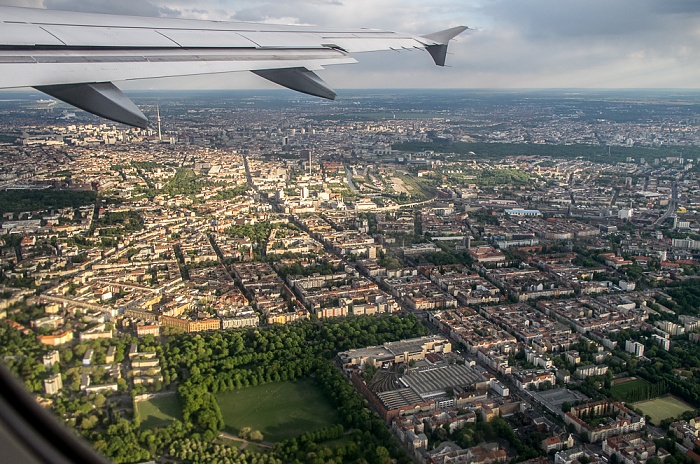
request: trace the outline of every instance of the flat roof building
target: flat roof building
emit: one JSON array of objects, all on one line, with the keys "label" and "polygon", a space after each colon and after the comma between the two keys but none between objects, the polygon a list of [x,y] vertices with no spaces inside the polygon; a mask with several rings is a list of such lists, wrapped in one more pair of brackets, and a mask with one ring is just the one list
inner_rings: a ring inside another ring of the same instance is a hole
[{"label": "flat roof building", "polygon": [[505,213],[512,216],[542,216],[542,213],[538,210],[530,210],[515,208],[517,209],[507,209],[506,208]]},{"label": "flat roof building", "polygon": [[440,396],[444,396],[446,391],[453,388],[471,386],[480,383],[488,384],[487,380],[484,376],[474,369],[468,366],[452,364],[443,365],[416,370],[412,370],[404,376],[400,378],[400,382],[415,391],[424,400]]},{"label": "flat roof building", "polygon": [[439,335],[433,335],[411,339],[386,343],[381,346],[374,346],[342,352],[338,354],[339,360],[344,367],[348,367],[354,365],[362,368],[367,361],[374,366],[379,366],[390,363],[408,363],[413,360],[423,360],[428,353],[447,353],[451,352],[451,342],[446,338]]},{"label": "flat roof building", "polygon": [[47,395],[53,395],[59,392],[63,387],[61,375],[58,373],[50,376],[44,380],[45,391]]}]

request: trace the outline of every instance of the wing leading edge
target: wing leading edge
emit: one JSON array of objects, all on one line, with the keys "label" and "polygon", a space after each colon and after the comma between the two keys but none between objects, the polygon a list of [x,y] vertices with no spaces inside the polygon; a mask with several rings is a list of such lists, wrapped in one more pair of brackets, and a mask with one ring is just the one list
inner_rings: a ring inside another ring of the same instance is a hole
[{"label": "wing leading edge", "polygon": [[354,63],[351,53],[386,50],[427,49],[436,65],[444,66],[448,42],[468,28],[461,26],[422,36],[367,29],[348,30],[303,26],[282,26],[265,24],[119,16],[8,7],[0,7],[0,88],[33,87],[65,102],[108,119],[145,129],[149,120],[111,81],[250,71],[270,81],[293,90],[333,100],[336,94],[315,72],[327,65]]}]

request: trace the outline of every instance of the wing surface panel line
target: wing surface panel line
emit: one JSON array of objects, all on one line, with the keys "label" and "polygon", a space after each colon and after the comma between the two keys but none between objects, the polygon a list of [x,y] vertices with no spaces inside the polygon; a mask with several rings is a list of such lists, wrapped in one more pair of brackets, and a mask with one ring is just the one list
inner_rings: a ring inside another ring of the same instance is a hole
[{"label": "wing surface panel line", "polygon": [[173,39],[164,34],[160,31],[156,29],[154,29],[155,32],[163,37],[168,40],[172,42],[178,47],[183,48],[182,45],[181,45]]},{"label": "wing surface panel line", "polygon": [[42,30],[53,37],[60,42],[64,44],[62,45],[68,46],[68,44],[67,44],[57,36],[55,34],[43,27],[38,27]]}]

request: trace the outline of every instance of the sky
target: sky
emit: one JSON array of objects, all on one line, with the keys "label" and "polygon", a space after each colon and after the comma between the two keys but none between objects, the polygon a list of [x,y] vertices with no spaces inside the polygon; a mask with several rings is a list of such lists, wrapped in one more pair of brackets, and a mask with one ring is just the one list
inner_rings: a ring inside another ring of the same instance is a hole
[{"label": "sky", "polygon": [[[466,25],[472,29],[451,42],[446,68],[434,66],[428,53],[417,51],[362,53],[353,55],[359,64],[331,66],[317,73],[333,88],[694,88],[700,88],[700,0],[258,0],[0,0],[1,5],[136,15],[345,27],[366,27],[406,32],[421,35],[459,25]],[[274,88],[271,84],[247,72],[217,76],[142,81],[121,86],[126,89],[189,88]]]}]

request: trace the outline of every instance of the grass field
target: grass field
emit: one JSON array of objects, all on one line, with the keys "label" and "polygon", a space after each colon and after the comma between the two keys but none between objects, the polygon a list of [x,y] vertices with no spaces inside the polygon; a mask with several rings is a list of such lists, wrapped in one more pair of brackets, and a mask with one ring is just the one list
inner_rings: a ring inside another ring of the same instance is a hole
[{"label": "grass field", "polygon": [[642,389],[648,388],[651,384],[645,380],[638,378],[633,380],[628,381],[611,386],[612,393],[620,397],[624,401],[628,401],[628,395],[637,390]]},{"label": "grass field", "polygon": [[658,425],[663,419],[673,418],[681,414],[686,411],[693,410],[692,406],[673,396],[670,395],[658,398],[652,400],[634,403],[635,408],[639,409],[646,415],[651,416],[653,424]]},{"label": "grass field", "polygon": [[307,378],[291,382],[273,383],[217,394],[216,398],[224,418],[226,431],[237,434],[242,427],[250,427],[263,433],[265,441],[276,442],[295,437],[307,432],[330,426],[337,422],[337,413],[312,380]]},{"label": "grass field", "polygon": [[141,426],[147,428],[164,427],[168,425],[170,421],[177,419],[181,419],[181,409],[176,395],[160,396],[150,400],[142,401],[137,402],[136,406],[141,417]]}]

